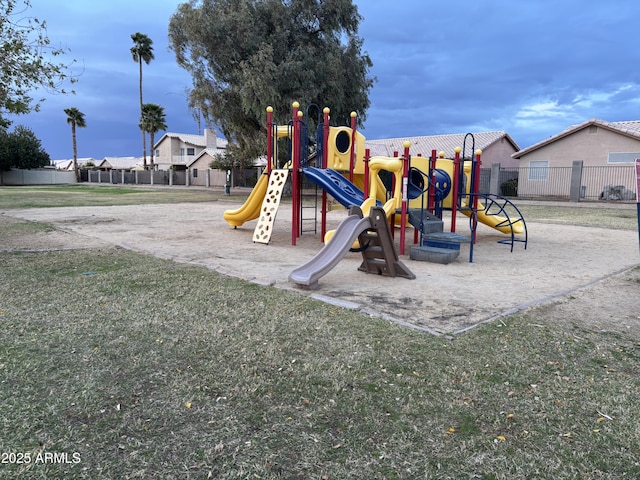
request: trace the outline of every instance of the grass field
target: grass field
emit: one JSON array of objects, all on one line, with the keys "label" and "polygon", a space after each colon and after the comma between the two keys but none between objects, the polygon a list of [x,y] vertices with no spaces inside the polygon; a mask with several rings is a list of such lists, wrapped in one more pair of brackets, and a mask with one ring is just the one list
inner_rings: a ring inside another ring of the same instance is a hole
[{"label": "grass field", "polygon": [[541,202],[535,205],[527,204],[519,206],[526,221],[536,221],[540,222],[551,223],[579,225],[593,227],[637,230],[638,226],[637,210],[635,205],[626,204],[624,208],[617,208],[621,205],[614,205],[607,209],[607,204],[597,204],[591,207],[586,204],[581,204],[580,208],[571,207],[570,205],[564,206],[549,206]]},{"label": "grass field", "polygon": [[[161,188],[130,186],[92,185],[80,184],[74,185],[21,187],[0,187],[0,209],[94,206],[129,205],[163,203],[198,202],[225,200],[242,201],[247,194],[246,188],[237,193],[234,189],[231,196],[226,196],[221,189],[177,188]],[[569,218],[572,224],[613,228],[632,229],[637,228],[637,215],[633,205],[621,209],[617,204],[610,208],[606,208],[606,204],[597,204],[592,209],[582,204],[580,209],[569,206],[558,206],[550,207],[544,204],[526,204],[518,206],[527,221],[543,221],[553,223],[565,223]]]},{"label": "grass field", "polygon": [[163,188],[141,187],[103,186],[78,184],[78,185],[43,186],[25,187],[0,187],[0,208],[35,208],[58,207],[122,205],[160,203],[199,202],[216,200],[226,197],[221,190],[207,189]]},{"label": "grass field", "polygon": [[[484,325],[452,340],[429,336],[290,292],[248,283],[208,271],[114,248],[98,250],[0,253],[0,417],[2,421],[0,478],[327,479],[490,479],[573,478],[598,479],[640,478],[640,338],[636,336],[597,332],[581,327],[579,318],[547,322],[548,306]],[[30,235],[51,227],[31,222],[4,222],[0,215],[0,240],[22,236],[27,249]],[[0,188],[0,209],[12,204],[11,196]],[[628,281],[640,286],[640,268],[626,274]],[[120,194],[103,197],[103,202],[118,201]]]}]

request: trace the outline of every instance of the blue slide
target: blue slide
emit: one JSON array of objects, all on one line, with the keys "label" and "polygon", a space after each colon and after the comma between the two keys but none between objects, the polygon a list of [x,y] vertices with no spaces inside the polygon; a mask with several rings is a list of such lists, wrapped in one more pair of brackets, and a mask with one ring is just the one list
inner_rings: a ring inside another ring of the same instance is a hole
[{"label": "blue slide", "polygon": [[318,185],[334,198],[342,205],[346,208],[353,206],[361,206],[364,201],[364,193],[347,179],[337,171],[330,169],[321,169],[314,167],[303,168],[303,172],[309,180]]}]

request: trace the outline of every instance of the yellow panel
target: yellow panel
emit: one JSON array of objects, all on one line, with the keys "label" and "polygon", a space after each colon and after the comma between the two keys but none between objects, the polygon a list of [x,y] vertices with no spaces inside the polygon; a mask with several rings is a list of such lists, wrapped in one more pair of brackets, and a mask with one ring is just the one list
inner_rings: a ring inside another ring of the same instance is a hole
[{"label": "yellow panel", "polygon": [[[436,169],[445,171],[449,176],[453,184],[454,163],[453,160],[444,158],[438,158],[436,161]],[[429,169],[429,158],[425,157],[411,156],[411,166],[424,172],[425,177],[427,176]],[[452,204],[452,199],[453,185],[451,186],[451,190],[448,196],[443,201],[443,208],[451,208]],[[420,208],[422,200],[418,198],[409,201],[410,208]],[[465,175],[469,176],[470,171],[465,162]],[[467,192],[469,185],[469,181],[467,181]]]},{"label": "yellow panel", "polygon": [[289,137],[293,127],[292,127],[288,125],[284,125],[282,126],[277,126],[276,133],[276,138],[280,138]]},{"label": "yellow panel", "polygon": [[[349,127],[330,127],[328,136],[327,155],[327,167],[339,171],[349,171],[349,167],[351,156],[353,134],[353,130]],[[355,136],[356,143],[355,146],[355,158],[354,173],[359,174],[364,174],[364,165],[363,160],[365,152],[365,138],[360,132],[356,131]]]}]

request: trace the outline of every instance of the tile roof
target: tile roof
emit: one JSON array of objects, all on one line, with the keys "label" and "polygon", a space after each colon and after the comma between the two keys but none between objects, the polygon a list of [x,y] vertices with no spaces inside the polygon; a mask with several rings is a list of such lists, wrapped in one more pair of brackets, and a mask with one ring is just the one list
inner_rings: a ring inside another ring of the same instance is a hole
[{"label": "tile roof", "polygon": [[512,155],[513,158],[520,158],[525,155],[585,128],[594,125],[640,140],[640,121],[631,121],[609,122],[594,118],[579,124],[570,126],[561,132],[546,139],[517,152]]},{"label": "tile roof", "polygon": [[182,142],[195,145],[195,146],[204,147],[206,146],[205,137],[202,135],[187,134],[177,133],[167,133],[167,136],[178,137]]},{"label": "tile roof", "polygon": [[[220,154],[219,150],[210,148],[205,148],[200,152],[196,155],[193,158],[190,162],[187,162],[187,167],[191,167],[194,163],[205,155],[209,155],[213,159],[216,155]],[[260,167],[266,167],[267,163],[266,156],[262,156],[257,158],[253,162],[253,166]]]},{"label": "tile roof", "polygon": [[51,162],[55,167],[56,169],[61,170],[67,170],[71,168],[73,168],[73,159],[70,160],[66,159],[68,160],[56,160]]},{"label": "tile roof", "polygon": [[187,167],[190,167],[192,165],[201,158],[206,155],[208,155],[213,159],[216,155],[220,153],[217,149],[208,148],[204,148],[204,149],[197,153],[191,160],[186,162]]},{"label": "tile roof", "polygon": [[454,149],[464,145],[466,149],[465,153],[467,157],[475,150],[479,149],[484,150],[493,144],[505,138],[513,145],[516,150],[520,149],[510,136],[504,131],[495,131],[493,132],[482,132],[472,133],[473,137],[468,137],[465,145],[465,136],[468,134],[450,134],[392,138],[388,139],[366,140],[366,147],[370,149],[372,156],[392,156],[395,150],[401,155],[404,149],[403,143],[408,140],[411,144],[410,151],[411,155],[416,155],[420,154],[428,158],[434,148],[437,152],[444,151],[447,158],[453,158],[455,154]]},{"label": "tile roof", "polygon": [[[178,138],[181,142],[199,147],[206,147],[206,139],[205,135],[187,134],[170,132],[166,132],[155,144],[156,148],[164,138]],[[228,143],[227,139],[216,137],[216,147],[219,149],[223,149],[227,147]]]},{"label": "tile roof", "polygon": [[[51,162],[57,169],[62,170],[73,170],[73,159],[60,159],[58,160],[52,160]],[[88,163],[92,163],[96,165],[101,161],[90,157],[82,157],[77,159],[77,163],[79,167],[87,164]]]},{"label": "tile roof", "polygon": [[[100,167],[109,167],[115,169],[130,169],[135,167],[139,165],[142,165],[143,161],[142,157],[127,156],[129,157],[106,157],[97,165]],[[147,157],[147,161],[149,161],[151,157]]]}]

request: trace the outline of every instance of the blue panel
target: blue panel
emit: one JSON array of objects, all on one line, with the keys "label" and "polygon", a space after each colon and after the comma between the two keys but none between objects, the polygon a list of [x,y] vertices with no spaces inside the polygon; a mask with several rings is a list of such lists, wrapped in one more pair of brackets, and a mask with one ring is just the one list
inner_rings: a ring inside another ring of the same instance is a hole
[{"label": "blue panel", "polygon": [[[309,180],[318,185],[334,198],[342,205],[346,208],[353,206],[361,206],[364,201],[364,193],[347,179],[337,171],[330,169],[320,169],[315,167],[303,168],[303,172]],[[378,200],[377,205],[382,205]]]}]

